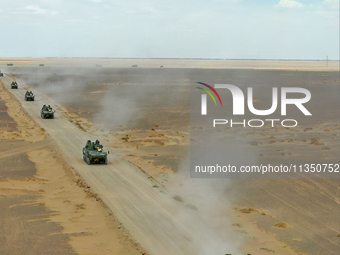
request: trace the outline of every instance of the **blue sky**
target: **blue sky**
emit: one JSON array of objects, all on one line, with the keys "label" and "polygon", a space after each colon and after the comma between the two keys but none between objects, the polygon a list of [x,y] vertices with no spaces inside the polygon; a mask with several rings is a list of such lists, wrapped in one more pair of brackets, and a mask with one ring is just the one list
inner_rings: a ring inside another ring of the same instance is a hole
[{"label": "blue sky", "polygon": [[119,57],[142,58],[213,58],[236,59],[325,59],[327,54],[331,60],[339,60],[339,0],[314,0],[310,1],[300,0],[266,0],[262,1],[240,0],[149,0],[142,1],[134,0],[119,1],[109,0],[74,0],[70,1],[60,0],[1,0],[0,11],[1,36],[0,45],[0,57]]}]

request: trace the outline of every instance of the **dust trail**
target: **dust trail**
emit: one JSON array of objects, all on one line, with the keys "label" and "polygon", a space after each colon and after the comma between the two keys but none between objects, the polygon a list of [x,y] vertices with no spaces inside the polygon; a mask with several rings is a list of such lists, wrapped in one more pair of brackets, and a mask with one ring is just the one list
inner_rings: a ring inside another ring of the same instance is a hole
[{"label": "dust trail", "polygon": [[[194,160],[193,150],[191,150],[190,158],[181,163],[178,173],[174,174],[166,185],[172,195],[182,199],[184,204],[189,208],[194,210],[200,220],[201,228],[193,233],[196,250],[196,254],[208,255],[213,254],[229,254],[238,255],[243,254],[239,248],[242,243],[241,238],[234,232],[231,220],[231,215],[233,212],[233,206],[231,201],[235,201],[236,194],[232,187],[234,179],[219,175],[218,178],[193,178],[194,175],[190,175],[190,163],[193,164]],[[248,140],[238,136],[235,142],[234,137],[230,137],[223,133],[214,132],[209,138],[215,142],[209,144],[201,135],[201,141],[191,135],[192,142],[191,146],[203,148],[200,150],[195,150],[194,153],[200,153],[199,157],[204,161],[215,162],[220,162],[222,157],[224,163],[235,165],[246,164],[252,165],[256,164],[257,159],[253,151],[249,150],[247,144]],[[187,224],[195,225],[197,218],[193,217],[187,220]],[[201,130],[207,134],[208,130]]]},{"label": "dust trail", "polygon": [[[98,82],[109,78],[105,77],[101,79],[102,72],[88,69],[72,69],[55,68],[51,69],[33,69],[22,72],[17,72],[24,81],[29,85],[37,88],[42,92],[50,96],[61,104],[92,104],[95,112],[93,120],[96,125],[104,122],[120,125],[133,125],[143,120],[144,111],[143,104],[145,100],[150,101],[156,106],[160,107],[167,102],[188,100],[179,94],[169,93],[167,86],[160,86],[167,82],[161,79],[156,82],[152,76],[138,77],[139,86],[135,85],[123,86],[105,86],[111,91],[101,94],[80,94],[89,86],[98,86],[98,91],[103,88],[99,85],[90,85],[83,79],[79,79],[80,76],[90,77],[97,75]],[[181,196],[187,206],[178,212],[177,216],[179,221],[192,233],[192,240],[196,255],[229,254],[237,255],[242,254],[238,248],[241,243],[231,230],[231,224],[228,219],[228,215],[232,207],[228,198],[231,194],[229,179],[193,179],[189,177],[188,165],[189,161],[182,162],[179,173],[174,175],[167,186],[172,194]],[[110,79],[113,83],[119,81],[113,75]],[[176,79],[187,80],[184,74],[183,77],[176,77]],[[230,153],[230,157],[235,158],[235,154]],[[149,123],[153,125],[158,123]]]},{"label": "dust trail", "polygon": [[177,218],[182,219],[187,226],[195,226],[196,228],[192,231],[193,243],[195,254],[203,255],[220,254],[229,254],[238,255],[242,254],[238,248],[242,241],[234,236],[236,235],[232,231],[232,225],[228,218],[232,207],[228,199],[228,194],[230,194],[230,185],[231,181],[228,179],[208,179],[190,178],[189,173],[189,160],[182,163],[179,173],[171,177],[167,186],[171,194],[173,194],[175,199],[182,199],[186,207],[192,210],[190,217],[184,212],[179,214]]},{"label": "dust trail", "polygon": [[[127,126],[130,128],[140,127],[148,129],[158,124],[157,117],[170,118],[174,115],[171,111],[166,109],[167,106],[178,107],[182,104],[188,105],[188,96],[176,92],[176,87],[187,86],[188,82],[184,75],[178,75],[175,77],[159,69],[143,70],[134,69],[88,68],[77,68],[73,67],[67,68],[58,67],[50,68],[45,67],[43,68],[13,68],[12,73],[21,79],[33,89],[36,88],[43,93],[46,94],[62,105],[83,112],[87,111],[86,115],[95,125],[101,129],[118,129],[123,126]],[[152,120],[143,117],[148,113],[145,109],[150,107],[152,104]],[[167,110],[168,116],[161,116],[158,109]],[[102,93],[90,93],[99,91]],[[169,118],[168,122],[172,122]]]}]

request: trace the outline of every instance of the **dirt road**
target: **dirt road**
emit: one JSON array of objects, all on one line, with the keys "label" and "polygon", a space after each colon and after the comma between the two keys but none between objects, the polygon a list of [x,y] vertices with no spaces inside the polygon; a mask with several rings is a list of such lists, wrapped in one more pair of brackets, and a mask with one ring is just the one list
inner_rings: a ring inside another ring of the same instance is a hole
[{"label": "dirt road", "polygon": [[[108,165],[86,165],[82,158],[82,148],[88,139],[96,140],[96,137],[92,137],[79,129],[60,113],[52,100],[35,90],[36,101],[24,102],[25,83],[18,79],[19,89],[7,89],[21,102],[22,106],[41,128],[45,129],[55,143],[56,147],[64,154],[67,162],[79,173],[110,209],[130,233],[133,239],[140,244],[151,254],[208,254],[199,247],[200,240],[212,238],[200,219],[196,211],[188,209],[181,203],[173,199],[165,190],[155,187],[155,183],[138,169],[117,156],[115,150],[111,151]],[[39,114],[43,104],[49,104],[56,110],[55,119],[42,119]],[[12,80],[9,76],[4,76],[3,80],[5,87],[9,88]],[[230,247],[225,252],[237,254],[237,250],[226,243],[226,247]],[[105,141],[103,146],[107,148]]]}]

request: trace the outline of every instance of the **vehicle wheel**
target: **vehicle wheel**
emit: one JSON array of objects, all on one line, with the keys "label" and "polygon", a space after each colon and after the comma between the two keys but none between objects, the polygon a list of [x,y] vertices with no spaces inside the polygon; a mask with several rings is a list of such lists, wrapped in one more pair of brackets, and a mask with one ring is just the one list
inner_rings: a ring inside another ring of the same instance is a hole
[{"label": "vehicle wheel", "polygon": [[86,157],[83,153],[83,159],[85,163],[86,161]]},{"label": "vehicle wheel", "polygon": [[89,166],[91,163],[91,162],[89,158],[90,157],[86,157],[86,162]]},{"label": "vehicle wheel", "polygon": [[42,114],[41,113],[41,118],[44,119],[44,115]]}]

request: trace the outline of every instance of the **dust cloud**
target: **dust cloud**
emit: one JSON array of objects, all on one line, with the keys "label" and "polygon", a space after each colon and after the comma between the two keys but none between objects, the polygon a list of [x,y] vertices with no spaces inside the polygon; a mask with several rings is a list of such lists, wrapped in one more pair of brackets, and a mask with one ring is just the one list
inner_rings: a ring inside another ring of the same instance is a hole
[{"label": "dust cloud", "polygon": [[[105,86],[109,91],[105,93],[92,94],[87,92],[92,91],[89,86],[98,86],[99,92],[103,87],[95,84],[89,85],[94,79],[105,83],[109,78],[114,84],[120,81],[114,76],[108,78],[109,72],[82,68],[18,69],[11,71],[14,75],[19,77],[28,85],[51,97],[59,104],[77,104],[81,105],[86,104],[87,109],[93,106],[95,113],[91,118],[95,125],[105,122],[121,126],[136,123],[146,114],[142,104],[146,101],[155,105],[156,109],[167,102],[178,102],[186,99],[184,95],[169,93],[168,86],[161,86],[169,80],[175,77],[169,77],[156,80],[152,76],[138,77],[138,84],[130,84],[126,86]],[[194,254],[200,255],[223,254],[231,254],[236,255],[241,254],[239,247],[242,241],[237,239],[232,231],[232,225],[229,220],[229,214],[232,208],[228,198],[234,194],[230,187],[231,179],[210,179],[190,178],[189,170],[189,159],[182,163],[178,173],[171,177],[167,186],[171,194],[176,195],[183,199],[185,207],[178,211],[176,217],[190,233]],[[245,154],[234,149],[227,153],[230,159],[244,159]],[[185,81],[188,79],[183,75],[175,78]],[[137,79],[130,76],[130,80]]]},{"label": "dust cloud", "polygon": [[[126,126],[133,129],[137,126],[148,129],[157,124],[157,120],[158,116],[162,117],[159,109],[164,109],[168,106],[177,106],[188,100],[188,96],[181,93],[176,93],[175,88],[183,85],[189,85],[185,81],[185,76],[178,77],[178,79],[185,82],[177,83],[173,83],[174,77],[168,74],[164,76],[161,69],[152,69],[149,71],[127,68],[118,69],[106,68],[79,68],[73,67],[67,68],[56,67],[52,68],[13,68],[11,73],[22,80],[33,89],[37,89],[52,98],[58,103],[71,108],[77,109],[83,112],[87,112],[87,116],[98,128],[106,130],[115,129]],[[168,116],[162,116],[170,118],[171,112]],[[48,102],[42,102],[43,105]]]},{"label": "dust cloud", "polygon": [[[181,163],[178,173],[174,174],[169,180],[166,186],[174,197],[174,199],[181,200],[184,205],[193,212],[184,221],[187,226],[195,226],[195,231],[192,232],[194,243],[195,254],[205,255],[216,254],[229,254],[238,255],[243,254],[239,249],[242,243],[241,239],[235,235],[231,220],[231,214],[233,210],[233,206],[231,202],[236,195],[232,187],[233,178],[226,178],[226,176],[218,176],[221,178],[206,178],[206,175],[198,176],[200,175],[191,175],[189,169],[193,159],[191,154],[189,158]],[[209,157],[209,162],[217,162],[222,156],[224,161],[237,165],[241,163],[251,165],[256,163],[256,158],[253,152],[245,148],[248,140],[239,138],[236,143],[234,139],[230,138],[224,138],[222,143],[215,140],[213,150],[209,147],[207,143],[191,145],[197,147],[204,147],[204,152],[199,157],[204,159]],[[184,213],[180,217],[186,217]],[[215,153],[217,151],[222,153]]]},{"label": "dust cloud", "polygon": [[231,179],[225,179],[189,178],[189,160],[183,162],[181,167],[180,172],[171,177],[167,186],[174,199],[182,201],[185,207],[176,217],[179,221],[182,221],[185,226],[191,230],[192,243],[194,252],[193,254],[203,255],[220,254],[229,254],[238,255],[242,254],[238,248],[242,241],[236,238],[232,231],[232,225],[228,218],[232,207],[228,200],[228,196],[233,195],[230,189]]}]

